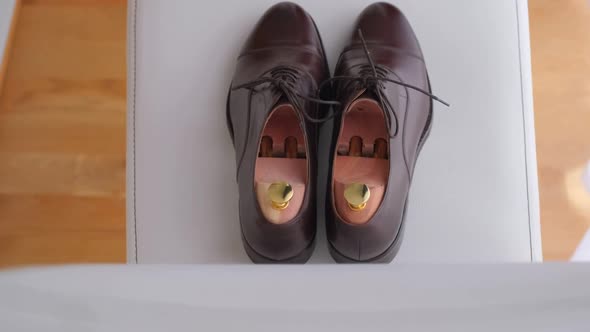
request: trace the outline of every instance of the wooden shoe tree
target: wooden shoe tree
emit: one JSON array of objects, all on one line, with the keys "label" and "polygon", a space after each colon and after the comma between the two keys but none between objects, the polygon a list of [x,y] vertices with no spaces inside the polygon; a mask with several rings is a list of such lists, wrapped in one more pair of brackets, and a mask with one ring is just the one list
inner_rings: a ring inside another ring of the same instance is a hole
[{"label": "wooden shoe tree", "polygon": [[383,111],[377,102],[370,98],[365,98],[361,96],[351,104],[344,114],[343,124],[339,135],[336,155],[334,160],[333,173],[333,193],[335,209],[342,219],[352,224],[362,224],[367,223],[379,207],[385,192],[389,171],[388,135]]},{"label": "wooden shoe tree", "polygon": [[266,123],[259,145],[259,152],[255,168],[255,188],[258,202],[263,214],[268,221],[275,224],[282,224],[288,222],[296,216],[302,205],[308,175],[307,164],[307,148],[299,118],[291,104],[279,104],[272,110]]}]

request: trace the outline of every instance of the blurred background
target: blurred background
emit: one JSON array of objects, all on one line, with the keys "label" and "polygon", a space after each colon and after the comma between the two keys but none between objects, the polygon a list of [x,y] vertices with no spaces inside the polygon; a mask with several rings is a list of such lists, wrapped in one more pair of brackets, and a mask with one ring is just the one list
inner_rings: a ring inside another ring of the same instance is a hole
[{"label": "blurred background", "polygon": [[[0,267],[39,264],[125,261],[125,204],[126,0],[19,0],[16,13],[8,9],[15,0],[0,0]],[[590,227],[590,195],[581,180],[590,158],[590,3],[586,0],[529,0],[534,99],[541,210],[543,253],[546,261],[569,260]]]}]

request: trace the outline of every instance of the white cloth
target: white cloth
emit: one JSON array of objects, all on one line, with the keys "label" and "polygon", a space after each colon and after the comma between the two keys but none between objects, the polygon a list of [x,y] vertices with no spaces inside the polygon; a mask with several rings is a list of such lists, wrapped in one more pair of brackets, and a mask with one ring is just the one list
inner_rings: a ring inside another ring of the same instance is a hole
[{"label": "white cloth", "polygon": [[361,331],[496,332],[588,331],[590,324],[590,264],[545,264],[443,265],[373,265],[339,266],[331,265],[279,266],[197,266],[183,265],[76,266],[56,268],[38,268],[0,273],[0,331],[41,331],[45,332],[82,331],[116,332],[121,331],[248,331],[265,332]]},{"label": "white cloth", "polygon": [[[435,104],[433,128],[418,161],[408,202],[407,225],[397,262],[421,263],[526,262],[541,260],[540,230],[531,85],[527,1],[523,0],[395,0],[410,21],[420,41],[434,93],[451,103],[450,110]],[[275,0],[239,0],[211,1],[179,0],[167,6],[161,0],[130,0],[129,6],[127,208],[128,261],[135,263],[243,263],[249,261],[242,247],[239,225],[234,151],[226,128],[225,109],[227,93],[240,48],[257,21]],[[318,26],[332,68],[350,35],[357,16],[372,0],[297,0],[311,14]],[[323,217],[319,217],[316,249],[310,263],[331,263],[327,248]],[[327,168],[324,162],[319,167],[319,182],[325,183]],[[326,187],[322,184],[317,194],[322,197]],[[327,156],[329,152],[321,150],[320,156]]]}]

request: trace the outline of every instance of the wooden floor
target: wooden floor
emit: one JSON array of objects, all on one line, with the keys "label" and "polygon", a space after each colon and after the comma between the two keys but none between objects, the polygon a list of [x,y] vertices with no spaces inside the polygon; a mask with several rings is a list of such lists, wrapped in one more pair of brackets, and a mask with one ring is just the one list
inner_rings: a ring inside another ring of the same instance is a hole
[{"label": "wooden floor", "polygon": [[535,115],[540,191],[543,252],[546,260],[563,260],[570,257],[585,232],[590,226],[590,199],[582,189],[581,180],[581,169],[590,159],[590,0],[529,0],[530,13]]},{"label": "wooden floor", "polygon": [[[98,262],[124,262],[125,256],[125,57],[126,4],[121,0],[23,0],[4,88],[0,93],[0,266],[47,263]],[[590,33],[590,10],[586,0],[530,0],[530,12],[541,201],[544,254],[548,260],[563,260],[569,257],[590,223],[590,217],[576,179],[580,168],[590,157],[589,135],[590,123]]]},{"label": "wooden floor", "polygon": [[125,55],[126,7],[123,1],[24,0],[22,4],[4,87],[0,94],[0,266],[41,263],[98,262],[123,262],[125,258],[125,95],[126,80]]}]

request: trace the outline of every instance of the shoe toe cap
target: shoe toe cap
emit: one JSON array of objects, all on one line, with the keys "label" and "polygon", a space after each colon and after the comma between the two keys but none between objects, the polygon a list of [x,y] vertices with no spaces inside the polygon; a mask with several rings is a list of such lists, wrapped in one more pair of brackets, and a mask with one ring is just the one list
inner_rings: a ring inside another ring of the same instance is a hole
[{"label": "shoe toe cap", "polygon": [[244,47],[243,52],[266,48],[281,46],[297,46],[295,47],[308,46],[314,48],[318,51],[321,51],[321,43],[314,23],[310,15],[302,8],[298,5],[290,2],[281,2],[271,7],[262,17],[257,24],[247,41]]},{"label": "shoe toe cap", "polygon": [[360,38],[357,31],[360,29],[365,39],[369,43],[376,43],[398,48],[418,54],[421,53],[419,44],[410,23],[400,9],[388,3],[381,2],[370,5],[359,16],[353,36],[353,43],[360,43]]}]

